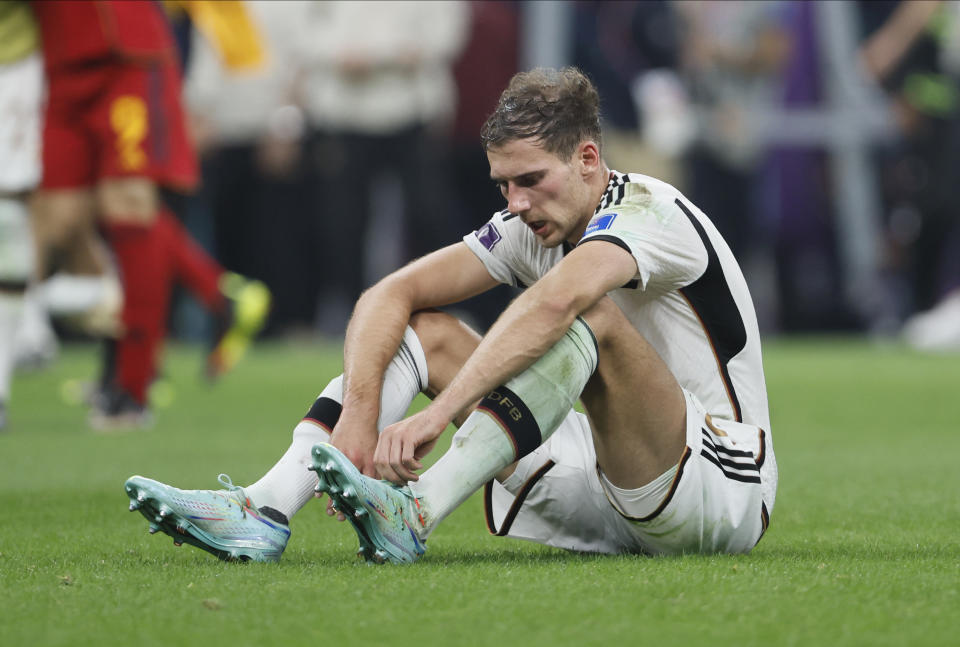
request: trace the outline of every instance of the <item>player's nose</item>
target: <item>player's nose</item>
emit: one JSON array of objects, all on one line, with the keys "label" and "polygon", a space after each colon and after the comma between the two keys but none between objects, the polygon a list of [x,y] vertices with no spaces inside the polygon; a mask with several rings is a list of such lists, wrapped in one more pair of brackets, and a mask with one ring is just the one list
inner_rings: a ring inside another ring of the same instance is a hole
[{"label": "player's nose", "polygon": [[530,201],[521,191],[512,191],[508,201],[508,210],[512,213],[521,214],[530,209]]}]

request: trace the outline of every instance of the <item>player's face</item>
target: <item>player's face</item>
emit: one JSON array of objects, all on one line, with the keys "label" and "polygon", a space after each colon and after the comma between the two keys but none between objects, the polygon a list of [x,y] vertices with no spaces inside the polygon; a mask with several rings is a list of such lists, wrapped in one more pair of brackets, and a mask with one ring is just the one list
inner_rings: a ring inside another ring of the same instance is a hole
[{"label": "player's face", "polygon": [[592,191],[578,153],[574,154],[570,160],[564,160],[545,150],[532,139],[517,139],[487,151],[492,178],[507,201],[507,209],[521,218],[545,247],[554,247],[567,240],[575,244],[582,235],[595,209],[597,199]]}]

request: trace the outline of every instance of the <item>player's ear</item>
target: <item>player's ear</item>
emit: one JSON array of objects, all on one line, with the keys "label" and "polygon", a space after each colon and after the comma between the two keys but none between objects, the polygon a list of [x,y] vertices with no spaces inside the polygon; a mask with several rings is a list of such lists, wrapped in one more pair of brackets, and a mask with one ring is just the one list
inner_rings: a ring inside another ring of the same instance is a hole
[{"label": "player's ear", "polygon": [[585,175],[589,175],[595,172],[602,164],[599,149],[596,143],[591,140],[585,140],[579,145],[575,154],[576,161],[580,167],[581,172]]}]

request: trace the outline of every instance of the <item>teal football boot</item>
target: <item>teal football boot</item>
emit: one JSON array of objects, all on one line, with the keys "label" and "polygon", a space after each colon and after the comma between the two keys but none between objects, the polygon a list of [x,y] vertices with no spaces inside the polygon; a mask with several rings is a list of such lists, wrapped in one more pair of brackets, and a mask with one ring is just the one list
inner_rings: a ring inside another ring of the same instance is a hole
[{"label": "teal football boot", "polygon": [[172,537],[177,547],[185,542],[208,552],[223,560],[273,562],[279,560],[290,536],[288,521],[283,514],[271,508],[256,508],[240,487],[234,486],[228,476],[221,474],[218,479],[227,490],[181,490],[141,476],[133,476],[125,482],[125,489],[130,501],[130,511],[137,510],[149,521],[151,534],[161,531]]},{"label": "teal football boot", "polygon": [[328,493],[334,503],[334,507],[350,521],[358,536],[360,544],[358,554],[369,562],[413,563],[425,553],[424,542],[417,533],[423,528],[422,517],[419,513],[420,504],[407,487],[398,487],[386,481],[379,481],[362,475],[340,451],[325,442],[313,447],[311,469],[317,472],[320,480],[316,491]]}]

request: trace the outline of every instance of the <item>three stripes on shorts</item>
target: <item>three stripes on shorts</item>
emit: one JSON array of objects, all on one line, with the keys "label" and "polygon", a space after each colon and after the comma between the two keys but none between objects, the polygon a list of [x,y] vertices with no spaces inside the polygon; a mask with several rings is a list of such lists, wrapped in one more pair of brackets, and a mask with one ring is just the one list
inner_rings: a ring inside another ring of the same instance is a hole
[{"label": "three stripes on shorts", "polygon": [[746,483],[760,483],[760,468],[756,461],[753,452],[729,449],[721,445],[715,443],[706,430],[702,430],[703,437],[701,455],[721,470],[727,478]]}]

